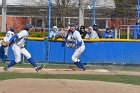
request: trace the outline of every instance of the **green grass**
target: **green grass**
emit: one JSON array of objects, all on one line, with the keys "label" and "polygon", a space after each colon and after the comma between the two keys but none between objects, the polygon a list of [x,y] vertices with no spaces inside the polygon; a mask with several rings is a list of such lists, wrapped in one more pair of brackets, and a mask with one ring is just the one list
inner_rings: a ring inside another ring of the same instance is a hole
[{"label": "green grass", "polygon": [[[64,69],[68,68],[66,64],[44,64],[46,65],[45,68],[49,68],[54,69],[54,68],[57,69]],[[23,64],[19,63],[19,64],[14,65],[14,67],[27,68],[32,68],[32,65],[27,63]],[[0,67],[3,67],[7,65],[8,63],[5,64],[1,62]],[[41,65],[43,64],[39,64],[37,65]]]},{"label": "green grass", "polygon": [[[140,71],[140,67],[138,66],[124,66],[110,65],[85,65],[86,68],[90,70],[99,69],[104,69],[112,71],[134,71],[139,72]],[[46,64],[46,67],[44,68],[57,69],[67,69],[68,68],[68,64]],[[26,63],[24,64],[19,64],[21,63],[17,64],[13,67],[27,68],[32,68],[32,65]],[[1,62],[0,63],[0,67],[3,67],[7,65],[7,63],[5,64]]]},{"label": "green grass", "polygon": [[24,73],[25,74],[21,73],[15,73],[9,72],[7,73],[0,73],[0,80],[14,79],[19,78],[29,78],[44,79],[68,79],[83,80],[96,80],[100,81],[115,82],[124,83],[129,84],[140,85],[140,78],[139,76],[135,76],[119,75],[83,75],[67,74],[58,74],[60,75],[56,74],[52,75],[53,74],[43,74],[33,73],[35,74],[31,73],[26,74]]},{"label": "green grass", "polygon": [[[93,75],[89,74],[91,75],[84,74],[86,75],[82,74],[81,75],[77,74],[79,75],[71,74],[53,74],[55,75],[50,74],[46,74],[32,73],[19,73],[7,72],[9,73],[5,72],[7,73],[0,73],[0,80],[14,79],[19,78],[29,78],[46,79],[68,79],[85,80],[96,80],[100,81],[115,82],[124,83],[129,84],[140,85],[140,76],[136,76],[124,75]],[[126,66],[119,66],[105,65],[107,66],[103,65],[86,65],[86,68],[89,69],[106,69],[112,71],[110,70],[115,71],[140,71],[140,67]],[[48,65],[44,68],[48,68],[63,69],[68,69],[67,64],[45,64]],[[18,67],[31,68],[33,67],[29,64],[17,64],[13,67]],[[0,67],[2,67],[6,65],[8,64],[6,64],[0,63]]]}]

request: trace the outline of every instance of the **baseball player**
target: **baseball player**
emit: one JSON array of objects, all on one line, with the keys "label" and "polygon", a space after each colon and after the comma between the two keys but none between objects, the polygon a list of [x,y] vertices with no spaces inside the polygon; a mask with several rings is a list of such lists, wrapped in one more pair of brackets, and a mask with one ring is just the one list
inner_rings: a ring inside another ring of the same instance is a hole
[{"label": "baseball player", "polygon": [[[8,31],[3,39],[4,42],[8,42],[14,34],[14,28],[12,27],[11,26],[9,31]],[[5,64],[6,61],[7,56],[8,58],[8,46],[3,46],[4,48],[4,57],[3,60]]]},{"label": "baseball player", "polygon": [[32,28],[32,25],[31,24],[27,24],[25,27],[25,29],[20,32],[16,34],[10,39],[8,43],[11,44],[13,52],[14,52],[15,60],[12,60],[5,68],[4,66],[4,71],[8,71],[8,69],[21,61],[21,54],[22,54],[26,57],[30,64],[32,64],[32,65],[35,69],[37,72],[43,68],[43,66],[37,66],[37,64],[36,64],[31,56],[31,54],[24,48],[25,42],[29,34],[28,35],[28,31]]},{"label": "baseball player", "polygon": [[[71,31],[68,35],[67,39],[66,40],[66,45],[72,44],[72,46],[76,48],[76,49],[72,56],[72,60],[79,69],[84,71],[85,69],[84,65],[82,63],[79,58],[82,53],[83,51],[84,53],[85,47],[84,43],[80,34],[76,29],[76,23],[71,23],[70,26],[70,31]],[[73,40],[72,42],[70,41]]]}]

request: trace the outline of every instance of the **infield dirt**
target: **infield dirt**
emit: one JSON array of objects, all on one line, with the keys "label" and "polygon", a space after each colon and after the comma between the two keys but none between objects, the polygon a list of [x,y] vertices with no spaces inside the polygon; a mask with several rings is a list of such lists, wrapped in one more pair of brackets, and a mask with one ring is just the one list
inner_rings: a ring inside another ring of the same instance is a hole
[{"label": "infield dirt", "polygon": [[12,79],[8,80],[0,81],[0,93],[140,93],[140,86],[128,84],[114,83],[99,81],[93,81],[75,80],[57,79],[34,79],[29,78],[25,79]]},{"label": "infield dirt", "polygon": [[[0,93],[140,93],[140,86],[136,85],[119,83],[108,82],[100,81],[94,81],[80,80],[76,80],[58,79],[37,79],[27,78],[23,79],[21,78],[19,79],[12,79],[0,81]],[[39,73],[46,74],[104,74],[108,75],[112,74],[119,75],[136,75],[140,76],[140,73],[138,72],[120,71],[114,71],[114,72],[103,69],[90,70],[84,71],[73,71],[70,69],[44,69],[39,72]],[[11,68],[10,67],[9,72],[26,73],[38,73],[32,68]],[[1,66],[0,68],[0,72],[4,72]]]}]

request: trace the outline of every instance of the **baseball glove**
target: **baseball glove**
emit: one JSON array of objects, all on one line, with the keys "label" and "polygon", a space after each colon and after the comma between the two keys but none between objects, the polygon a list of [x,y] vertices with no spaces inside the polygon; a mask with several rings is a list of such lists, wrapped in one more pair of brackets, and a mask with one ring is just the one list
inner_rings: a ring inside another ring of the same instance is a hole
[{"label": "baseball glove", "polygon": [[75,47],[75,44],[66,43],[66,45],[68,48],[72,48]]},{"label": "baseball glove", "polygon": [[1,42],[1,45],[5,47],[9,46],[9,42],[5,42],[3,39]]}]

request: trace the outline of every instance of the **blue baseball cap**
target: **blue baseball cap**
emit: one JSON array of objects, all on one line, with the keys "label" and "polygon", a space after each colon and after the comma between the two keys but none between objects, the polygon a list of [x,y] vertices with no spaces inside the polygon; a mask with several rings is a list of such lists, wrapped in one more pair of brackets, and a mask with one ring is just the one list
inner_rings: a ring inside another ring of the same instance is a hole
[{"label": "blue baseball cap", "polygon": [[14,27],[10,27],[10,31],[14,32]]},{"label": "blue baseball cap", "polygon": [[110,27],[107,27],[106,30],[110,30]]},{"label": "blue baseball cap", "polygon": [[76,27],[76,23],[74,22],[69,25],[71,27]]},{"label": "blue baseball cap", "polygon": [[32,25],[30,24],[26,24],[25,28],[27,29],[32,28]]}]

